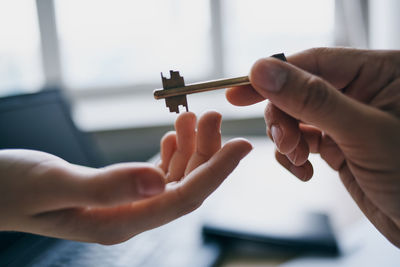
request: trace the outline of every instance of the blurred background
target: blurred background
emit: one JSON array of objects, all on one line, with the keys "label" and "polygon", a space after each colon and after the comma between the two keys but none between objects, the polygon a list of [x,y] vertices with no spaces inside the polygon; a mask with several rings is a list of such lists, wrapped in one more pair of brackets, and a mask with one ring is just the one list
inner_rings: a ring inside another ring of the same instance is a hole
[{"label": "blurred background", "polygon": [[[283,0],[279,1],[255,0],[199,0],[195,1],[167,0],[128,1],[124,0],[36,0],[1,0],[0,5],[0,95],[4,96],[53,88],[59,88],[68,96],[72,104],[75,121],[82,130],[92,133],[110,162],[125,160],[144,160],[158,150],[158,139],[169,128],[177,115],[168,113],[163,100],[155,101],[152,96],[152,90],[161,87],[160,71],[179,70],[187,83],[247,74],[253,62],[259,58],[282,52],[288,55],[308,48],[320,46],[343,46],[386,49],[400,47],[400,19],[397,15],[400,3],[394,0]],[[223,130],[228,134],[264,134],[264,129],[259,127],[264,103],[244,108],[233,107],[226,102],[222,91],[188,96],[190,110],[200,113],[207,109],[215,109],[222,112],[225,120]]]},{"label": "blurred background", "polygon": [[[374,49],[400,49],[400,1],[389,0],[185,0],[0,0],[0,97],[53,89],[60,90],[69,100],[74,121],[80,129],[92,136],[107,164],[124,161],[145,161],[159,152],[159,140],[166,131],[171,130],[177,115],[168,111],[163,100],[154,101],[153,90],[161,87],[160,71],[166,74],[170,70],[178,70],[188,83],[228,77],[247,75],[253,63],[259,58],[282,52],[288,55],[313,47],[340,46]],[[204,206],[204,210],[236,216],[232,221],[242,222],[237,217],[260,221],[263,226],[274,219],[280,225],[292,225],[293,219],[285,220],[281,213],[319,211],[329,215],[343,251],[344,256],[324,265],[319,262],[295,262],[292,266],[400,266],[391,259],[399,256],[398,250],[391,245],[367,222],[342,185],[336,174],[317,156],[311,156],[317,178],[307,183],[298,182],[273,159],[273,143],[266,141],[263,114],[265,102],[247,107],[234,107],[225,101],[224,90],[188,96],[189,109],[198,115],[208,109],[215,109],[223,114],[222,132],[225,141],[230,136],[247,136],[256,148]],[[236,263],[223,266],[261,266]]]}]

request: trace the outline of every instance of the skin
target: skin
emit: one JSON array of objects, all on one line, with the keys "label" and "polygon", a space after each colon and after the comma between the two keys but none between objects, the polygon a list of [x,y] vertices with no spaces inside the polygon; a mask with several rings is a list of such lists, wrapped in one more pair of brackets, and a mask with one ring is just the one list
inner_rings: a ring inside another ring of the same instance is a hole
[{"label": "skin", "polygon": [[245,139],[233,139],[221,148],[220,124],[221,114],[211,111],[202,115],[196,128],[196,116],[191,112],[180,114],[175,123],[176,132],[167,133],[161,140],[161,162],[157,165],[145,163],[123,163],[96,169],[71,164],[53,155],[31,150],[0,150],[0,177],[1,181],[0,194],[0,230],[20,231],[73,240],[106,244],[114,244],[122,242],[142,232],[159,226],[195,210],[224,180],[235,168],[239,162],[251,150],[251,146]]},{"label": "skin", "polygon": [[378,51],[337,48],[318,48],[304,51],[287,58],[290,64],[270,58],[260,59],[253,66],[250,73],[251,86],[230,88],[225,95],[231,103],[241,106],[255,103],[269,98],[265,113],[268,135],[276,143],[276,160],[301,180],[306,181],[313,176],[313,168],[308,159],[309,153],[318,153],[339,175],[345,187],[363,212],[382,234],[396,246],[400,248],[400,59],[400,51]]}]

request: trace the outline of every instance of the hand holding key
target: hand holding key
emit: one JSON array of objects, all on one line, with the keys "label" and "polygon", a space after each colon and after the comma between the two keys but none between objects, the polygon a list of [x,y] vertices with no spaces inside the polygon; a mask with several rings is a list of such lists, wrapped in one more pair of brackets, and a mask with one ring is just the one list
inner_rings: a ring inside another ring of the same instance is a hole
[{"label": "hand holding key", "polygon": [[266,99],[270,100],[265,111],[265,117],[268,134],[277,146],[276,157],[279,163],[303,181],[309,180],[313,173],[312,165],[308,160],[309,153],[319,153],[324,160],[339,173],[341,180],[360,208],[369,219],[393,244],[400,247],[400,70],[400,51],[373,51],[337,48],[331,49],[322,48],[308,50],[288,57],[289,64],[268,58],[261,59],[253,65],[250,75],[251,86],[242,86],[229,89],[226,93],[227,99],[235,105],[249,105]]}]

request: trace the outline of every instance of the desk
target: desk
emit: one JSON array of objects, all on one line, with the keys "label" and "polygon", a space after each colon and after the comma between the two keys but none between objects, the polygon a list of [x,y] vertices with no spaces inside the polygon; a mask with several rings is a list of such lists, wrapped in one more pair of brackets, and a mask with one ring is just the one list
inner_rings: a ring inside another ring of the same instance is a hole
[{"label": "desk", "polygon": [[[274,158],[274,144],[264,137],[250,137],[249,139],[254,147],[253,151],[243,160],[238,167],[213,195],[201,206],[201,211],[211,217],[213,212],[222,212],[230,216],[234,216],[240,211],[243,215],[267,222],[283,213],[313,211],[325,212],[330,216],[335,232],[338,236],[340,244],[346,243],[345,237],[355,229],[365,229],[365,234],[373,233],[371,238],[383,239],[368,223],[342,184],[336,172],[331,169],[318,155],[312,155],[310,159],[314,167],[314,178],[308,182],[302,182],[297,179],[277,163]],[[284,263],[294,262],[292,266],[297,266],[294,258],[282,257],[273,258],[270,254],[264,258],[251,259],[231,254],[222,264],[222,266],[274,266]],[[385,248],[391,251],[396,251],[400,257],[400,252],[384,239]],[[366,256],[376,259],[382,257],[382,252],[378,250]],[[363,236],[363,233],[359,233],[358,237]],[[285,221],[281,223],[294,223]]]}]

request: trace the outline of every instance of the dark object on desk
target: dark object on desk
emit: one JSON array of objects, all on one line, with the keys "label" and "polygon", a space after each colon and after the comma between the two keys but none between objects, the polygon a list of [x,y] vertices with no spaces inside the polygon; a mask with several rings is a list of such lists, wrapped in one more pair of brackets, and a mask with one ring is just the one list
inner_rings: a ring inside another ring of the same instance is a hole
[{"label": "dark object on desk", "polygon": [[20,148],[38,150],[56,155],[66,160],[71,163],[93,167],[102,167],[103,161],[97,150],[89,136],[78,130],[72,120],[70,113],[70,107],[58,90],[47,90],[39,93],[18,95],[0,98],[0,149],[11,148]]},{"label": "dark object on desk", "polygon": [[[163,89],[157,89],[153,92],[155,99],[160,99],[165,98],[166,104],[170,111],[170,112],[174,112],[179,113],[179,106],[181,105],[186,108],[186,111],[188,111],[188,107],[186,95],[196,93],[214,90],[236,86],[246,85],[250,83],[248,76],[216,80],[206,82],[190,84],[185,86],[184,79],[179,73],[179,71],[174,71],[170,70],[170,78],[165,78],[161,72],[161,74]],[[285,55],[282,53],[270,56],[279,59],[283,61],[287,61]]]},{"label": "dark object on desk", "polygon": [[285,220],[285,218],[279,218],[275,223],[268,225],[246,225],[244,221],[218,220],[209,219],[203,226],[203,234],[205,238],[217,241],[228,250],[234,248],[239,251],[241,247],[246,247],[246,249],[250,247],[255,248],[260,251],[268,252],[269,249],[277,252],[317,254],[336,255],[339,253],[338,245],[329,220],[328,215],[317,213],[306,213],[293,216],[293,221],[279,223],[279,220]]},{"label": "dark object on desk", "polygon": [[[197,221],[184,221],[180,220],[154,230],[143,233],[122,244],[111,246],[106,246],[62,240],[29,234],[9,232],[0,232],[0,266],[75,266],[172,266],[210,266],[214,264],[220,253],[219,247],[211,243],[203,244],[201,239],[200,226]],[[0,98],[0,149],[11,148],[20,148],[40,150],[56,155],[72,163],[94,167],[102,166],[102,162],[99,158],[95,147],[88,137],[77,129],[70,116],[70,112],[66,102],[59,91],[54,90],[30,94]]]}]

